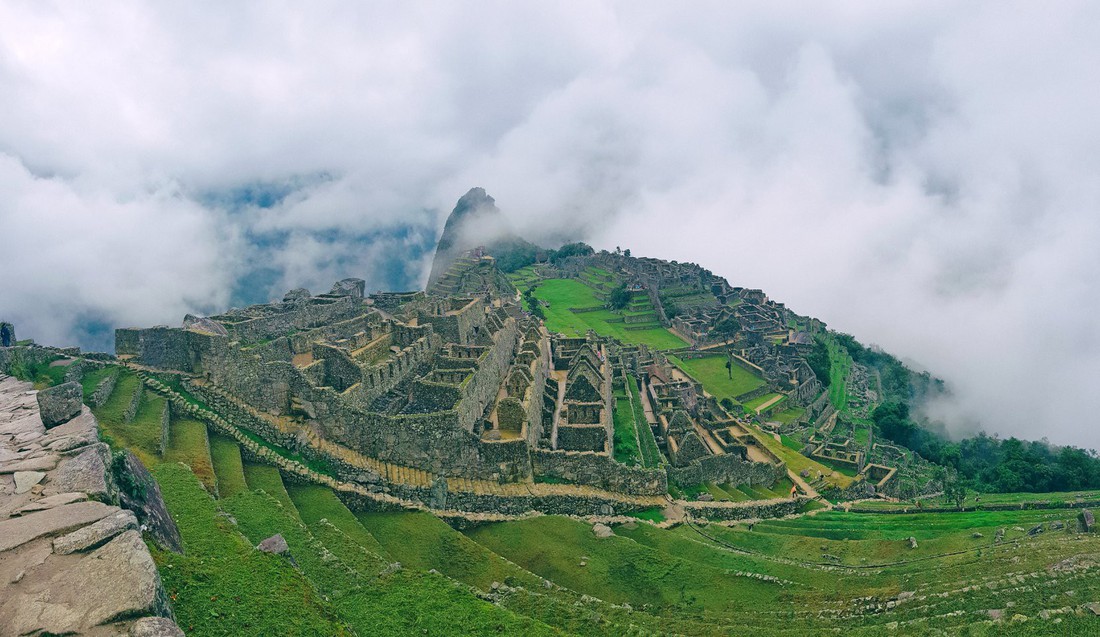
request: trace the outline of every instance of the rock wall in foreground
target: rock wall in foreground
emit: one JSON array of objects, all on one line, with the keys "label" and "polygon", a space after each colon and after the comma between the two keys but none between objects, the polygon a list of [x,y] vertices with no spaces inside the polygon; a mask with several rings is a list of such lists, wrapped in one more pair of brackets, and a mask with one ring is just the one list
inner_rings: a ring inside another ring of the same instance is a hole
[{"label": "rock wall in foreground", "polygon": [[[50,634],[174,636],[184,635],[175,624],[155,566],[133,512],[114,505],[119,496],[110,472],[111,458],[107,445],[99,441],[96,420],[87,407],[72,405],[74,388],[63,386],[42,392],[41,400],[30,384],[0,373],[0,636]],[[43,407],[47,414],[48,429],[42,418]]]}]

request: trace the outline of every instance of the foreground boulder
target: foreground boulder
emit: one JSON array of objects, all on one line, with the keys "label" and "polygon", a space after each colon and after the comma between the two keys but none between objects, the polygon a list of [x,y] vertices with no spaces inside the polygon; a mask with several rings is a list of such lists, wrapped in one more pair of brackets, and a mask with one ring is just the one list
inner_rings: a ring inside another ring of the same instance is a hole
[{"label": "foreground boulder", "polygon": [[159,486],[141,461],[131,451],[124,451],[112,464],[119,489],[120,502],[123,507],[134,512],[146,531],[161,549],[182,554],[182,541],[178,528],[169,513],[162,497]]},{"label": "foreground boulder", "polygon": [[81,385],[75,382],[68,382],[38,392],[37,399],[42,421],[46,428],[54,427],[65,423],[80,414],[82,408],[83,392]]}]

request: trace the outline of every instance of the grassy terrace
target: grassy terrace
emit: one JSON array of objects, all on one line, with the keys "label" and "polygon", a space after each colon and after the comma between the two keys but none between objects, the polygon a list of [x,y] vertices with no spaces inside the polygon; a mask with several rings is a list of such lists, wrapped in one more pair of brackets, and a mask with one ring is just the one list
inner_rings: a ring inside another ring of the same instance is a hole
[{"label": "grassy terrace", "polygon": [[[590,328],[599,334],[613,337],[625,343],[646,345],[658,349],[672,349],[684,347],[687,343],[655,322],[634,324],[624,323],[622,315],[603,308],[605,302],[596,296],[596,289],[580,280],[570,279],[547,279],[539,282],[535,292],[536,298],[549,304],[545,308],[547,329],[571,336],[583,336]],[[600,308],[589,312],[572,312],[569,308]],[[648,309],[630,310],[637,314],[653,313],[651,305]],[[626,329],[642,326],[646,329]]]},{"label": "grassy terrace", "polygon": [[644,467],[655,468],[665,463],[665,459],[658,447],[652,430],[646,418],[637,387],[637,380],[633,375],[627,375],[626,387],[634,414],[634,420],[636,424],[641,447],[641,453]]},{"label": "grassy terrace", "polygon": [[152,468],[166,503],[180,530],[184,547],[183,555],[154,550],[153,554],[180,626],[189,635],[235,636],[240,635],[281,635],[322,636],[351,634],[336,616],[335,609],[316,592],[307,577],[283,557],[255,551],[226,517],[218,515],[219,509],[190,470],[176,463],[165,463]]},{"label": "grassy terrace", "polygon": [[639,448],[639,436],[635,421],[635,417],[630,400],[624,391],[615,391],[615,403],[613,408],[614,430],[614,459],[621,463],[631,465],[641,463],[641,456]]},{"label": "grassy terrace", "polygon": [[702,358],[682,359],[670,355],[670,360],[686,373],[704,385],[705,390],[719,400],[728,398],[738,404],[737,397],[764,386],[766,382],[763,378],[736,364],[728,371],[726,367],[727,357],[721,354]]},{"label": "grassy terrace", "polygon": [[778,393],[768,393],[753,399],[744,403],[745,409],[758,413],[763,410],[765,405],[770,409],[782,404],[786,400],[786,396]]}]

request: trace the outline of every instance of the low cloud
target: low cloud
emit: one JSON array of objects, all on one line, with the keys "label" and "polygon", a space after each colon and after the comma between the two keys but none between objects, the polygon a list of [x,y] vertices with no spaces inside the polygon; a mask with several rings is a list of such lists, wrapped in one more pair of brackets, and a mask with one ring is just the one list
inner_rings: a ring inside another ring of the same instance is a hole
[{"label": "low cloud", "polygon": [[378,8],[337,4],[304,8],[204,3],[103,5],[93,12],[77,6],[15,1],[0,8],[0,317],[42,342],[109,345],[108,326],[178,322],[184,313],[270,299],[300,284],[320,292],[338,277],[361,276],[374,288],[422,285],[433,242],[455,200],[473,186],[486,187],[518,233],[547,242],[583,238],[603,248],[700,263],[736,284],[762,288],[779,301],[928,368],[952,384],[955,400],[936,412],[958,426],[1100,447],[1100,396],[1088,385],[1100,370],[1095,334],[1100,293],[1100,155],[1100,90],[1089,79],[1100,64],[1100,10],[1093,4],[920,3],[738,6],[703,2],[683,11],[646,3],[542,3],[538,8],[496,3]]}]

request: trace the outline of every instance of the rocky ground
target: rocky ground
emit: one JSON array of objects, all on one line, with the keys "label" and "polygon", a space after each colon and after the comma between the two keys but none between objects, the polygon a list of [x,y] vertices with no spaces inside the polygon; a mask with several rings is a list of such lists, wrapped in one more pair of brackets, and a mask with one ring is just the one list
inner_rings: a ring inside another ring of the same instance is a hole
[{"label": "rocky ground", "polygon": [[110,453],[106,444],[99,442],[96,419],[82,403],[79,384],[71,383],[43,391],[40,398],[30,385],[0,373],[0,637],[23,635],[96,635],[167,636],[183,634],[174,622],[154,563],[141,534],[137,519],[131,511],[112,505],[119,500],[110,473]]}]

